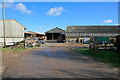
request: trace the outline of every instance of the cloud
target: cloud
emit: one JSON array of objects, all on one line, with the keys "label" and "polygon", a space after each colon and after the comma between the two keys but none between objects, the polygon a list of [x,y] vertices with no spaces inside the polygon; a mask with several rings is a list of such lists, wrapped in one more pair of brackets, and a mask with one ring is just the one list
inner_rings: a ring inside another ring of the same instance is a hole
[{"label": "cloud", "polygon": [[43,27],[40,27],[40,31],[43,31]]},{"label": "cloud", "polygon": [[[14,5],[15,1],[13,0],[6,0],[5,5],[5,7],[10,7]],[[3,6],[2,2],[0,2],[0,8],[4,7]]]},{"label": "cloud", "polygon": [[13,0],[7,0],[6,4],[5,2],[5,7],[10,7],[14,5],[15,1]]},{"label": "cloud", "polygon": [[[16,8],[16,10],[18,10],[24,13],[26,13],[30,14],[31,12],[31,11],[27,9],[27,8],[24,4],[20,3],[15,5],[14,3],[16,2],[13,0],[6,0],[5,5],[6,8],[12,7],[11,6]],[[2,2],[0,2],[0,8],[4,7],[3,6]]]},{"label": "cloud", "polygon": [[64,8],[62,7],[53,7],[55,8],[51,8],[47,13],[48,15],[59,16],[61,15],[64,10]]},{"label": "cloud", "polygon": [[16,9],[24,13],[26,13],[30,14],[31,12],[31,11],[27,9],[25,5],[21,3],[20,3],[16,5]]},{"label": "cloud", "polygon": [[120,24],[113,24],[116,25],[120,25]]},{"label": "cloud", "polygon": [[0,1],[0,9],[2,7],[2,3]]},{"label": "cloud", "polygon": [[6,2],[15,2],[15,0],[6,0]]},{"label": "cloud", "polygon": [[112,23],[112,20],[104,20],[104,23]]}]

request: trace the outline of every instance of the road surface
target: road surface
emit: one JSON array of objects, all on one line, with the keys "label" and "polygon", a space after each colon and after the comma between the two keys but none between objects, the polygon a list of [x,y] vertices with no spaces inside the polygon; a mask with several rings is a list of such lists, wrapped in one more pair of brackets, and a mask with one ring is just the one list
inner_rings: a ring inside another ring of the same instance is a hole
[{"label": "road surface", "polygon": [[13,67],[9,68],[4,75],[5,78],[117,78],[118,76],[118,70],[108,65],[102,63],[98,61],[92,59],[88,57],[65,48],[41,48],[38,50],[32,51],[28,53],[27,54],[27,55],[21,57],[19,61],[15,64],[14,63]]}]

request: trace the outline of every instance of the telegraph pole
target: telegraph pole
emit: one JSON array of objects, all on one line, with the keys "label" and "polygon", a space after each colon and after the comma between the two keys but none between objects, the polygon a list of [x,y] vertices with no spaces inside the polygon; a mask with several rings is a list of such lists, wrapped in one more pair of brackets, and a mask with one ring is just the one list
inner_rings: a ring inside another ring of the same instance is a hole
[{"label": "telegraph pole", "polygon": [[6,49],[6,40],[5,27],[5,2],[3,2],[3,26],[4,38],[4,46]]}]

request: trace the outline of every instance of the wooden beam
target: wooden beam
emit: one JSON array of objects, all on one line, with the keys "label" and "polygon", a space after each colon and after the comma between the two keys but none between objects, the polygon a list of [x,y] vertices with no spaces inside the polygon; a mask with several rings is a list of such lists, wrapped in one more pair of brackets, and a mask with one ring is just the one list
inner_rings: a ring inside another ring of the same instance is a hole
[{"label": "wooden beam", "polygon": [[6,49],[6,40],[5,27],[5,2],[3,2],[3,25],[4,37],[4,46]]},{"label": "wooden beam", "polygon": [[54,33],[52,33],[52,40],[54,40]]}]

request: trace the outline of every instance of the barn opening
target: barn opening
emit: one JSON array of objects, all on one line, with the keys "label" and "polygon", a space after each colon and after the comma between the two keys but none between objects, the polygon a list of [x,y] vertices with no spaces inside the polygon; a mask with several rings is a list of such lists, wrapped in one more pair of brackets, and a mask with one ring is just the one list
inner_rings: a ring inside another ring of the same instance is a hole
[{"label": "barn opening", "polygon": [[45,33],[46,39],[45,40],[49,42],[52,41],[53,42],[57,42],[59,38],[62,38],[64,42],[65,40],[65,30],[61,29],[57,27],[55,28],[50,30],[46,32]]}]

